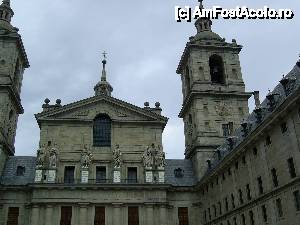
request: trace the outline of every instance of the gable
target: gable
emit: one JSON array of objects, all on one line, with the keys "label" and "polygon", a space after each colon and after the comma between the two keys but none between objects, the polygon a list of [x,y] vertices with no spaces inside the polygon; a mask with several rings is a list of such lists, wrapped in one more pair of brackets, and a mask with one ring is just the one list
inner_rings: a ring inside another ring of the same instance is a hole
[{"label": "gable", "polygon": [[166,124],[168,119],[158,114],[151,111],[151,109],[146,109],[138,107],[112,97],[106,96],[96,96],[91,98],[83,100],[63,106],[56,108],[51,109],[38,114],[36,114],[36,118],[39,123],[43,120],[65,120],[90,121],[94,119],[97,115],[102,114],[106,114],[114,121],[136,121],[147,121],[158,122]]}]

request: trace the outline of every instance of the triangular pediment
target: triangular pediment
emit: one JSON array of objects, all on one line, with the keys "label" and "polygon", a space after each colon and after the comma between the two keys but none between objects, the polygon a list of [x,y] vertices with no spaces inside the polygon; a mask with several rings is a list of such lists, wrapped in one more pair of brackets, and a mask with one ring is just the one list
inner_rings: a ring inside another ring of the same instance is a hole
[{"label": "triangular pediment", "polygon": [[38,122],[45,120],[84,120],[82,121],[93,120],[98,114],[106,114],[114,121],[149,121],[165,123],[166,124],[168,119],[154,112],[150,109],[146,109],[138,107],[123,101],[112,97],[102,95],[104,96],[97,96],[59,107],[55,107],[49,110],[46,110],[36,115]]}]

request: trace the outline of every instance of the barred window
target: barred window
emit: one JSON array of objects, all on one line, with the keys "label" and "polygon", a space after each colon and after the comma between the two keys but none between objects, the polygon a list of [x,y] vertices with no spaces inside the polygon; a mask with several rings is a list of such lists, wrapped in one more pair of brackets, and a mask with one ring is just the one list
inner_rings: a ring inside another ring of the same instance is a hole
[{"label": "barred window", "polygon": [[106,115],[100,115],[95,118],[93,128],[93,142],[94,146],[102,147],[105,146],[111,147],[111,119]]}]

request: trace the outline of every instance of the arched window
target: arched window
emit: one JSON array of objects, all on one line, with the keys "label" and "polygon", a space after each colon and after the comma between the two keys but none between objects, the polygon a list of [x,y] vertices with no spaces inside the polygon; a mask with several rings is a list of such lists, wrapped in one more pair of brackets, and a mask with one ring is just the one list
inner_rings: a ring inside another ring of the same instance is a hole
[{"label": "arched window", "polygon": [[224,67],[222,57],[221,57],[217,55],[212,55],[209,60],[210,72],[211,78],[211,82],[213,83],[220,84],[224,84]]},{"label": "arched window", "polygon": [[102,147],[105,146],[111,147],[111,119],[106,115],[100,115],[95,118],[93,126],[93,142],[94,146]]}]

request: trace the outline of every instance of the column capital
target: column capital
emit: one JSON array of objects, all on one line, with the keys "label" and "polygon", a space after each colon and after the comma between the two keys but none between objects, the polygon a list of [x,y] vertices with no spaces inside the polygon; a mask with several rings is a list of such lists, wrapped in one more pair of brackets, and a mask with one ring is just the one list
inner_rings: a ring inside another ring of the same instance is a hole
[{"label": "column capital", "polygon": [[89,203],[78,203],[79,207],[81,208],[85,208],[89,206],[91,204]]},{"label": "column capital", "polygon": [[115,208],[119,208],[124,206],[124,203],[112,203],[112,206]]}]

